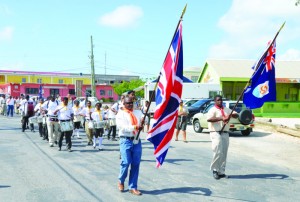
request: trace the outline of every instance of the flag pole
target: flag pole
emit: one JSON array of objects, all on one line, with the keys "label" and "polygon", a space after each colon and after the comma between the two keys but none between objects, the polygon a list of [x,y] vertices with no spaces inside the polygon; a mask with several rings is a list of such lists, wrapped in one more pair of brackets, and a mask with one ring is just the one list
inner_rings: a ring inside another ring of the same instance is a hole
[{"label": "flag pole", "polygon": [[[161,75],[161,73],[159,73],[159,75],[156,80],[156,83],[154,89],[151,94],[149,102],[149,106],[148,104],[145,114],[145,115],[142,120],[142,125],[144,125],[145,120],[146,116],[148,113],[151,103],[151,101],[154,97],[157,86]],[[176,34],[176,33],[181,21],[182,21],[184,15],[187,7],[187,4],[186,4],[182,11],[180,18],[178,22],[174,33],[172,39],[168,48],[168,50],[169,50],[172,44],[173,39]],[[138,140],[139,139],[140,131],[141,133],[141,129],[140,127],[136,136],[135,140]],[[164,60],[164,63],[162,64],[164,64],[167,57],[167,53]],[[168,54],[168,51],[167,52]]]},{"label": "flag pole", "polygon": [[259,61],[256,63],[253,74],[252,75],[246,84],[246,85],[239,97],[236,103],[231,111],[230,115],[229,113],[229,118],[227,123],[224,124],[220,132],[221,135],[225,127],[229,121],[232,116],[233,113],[239,102],[243,96],[246,90],[251,82],[251,79],[256,72],[259,66],[259,64],[261,64],[263,59],[266,55],[269,49],[272,45],[276,39],[280,32],[284,26],[286,22],[285,21],[277,32],[271,43],[267,46],[267,48],[262,55]]}]

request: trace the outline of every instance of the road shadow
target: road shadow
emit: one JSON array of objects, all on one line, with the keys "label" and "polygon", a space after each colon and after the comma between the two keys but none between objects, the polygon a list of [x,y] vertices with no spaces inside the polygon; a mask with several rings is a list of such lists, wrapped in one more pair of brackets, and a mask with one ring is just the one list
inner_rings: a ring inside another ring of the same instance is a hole
[{"label": "road shadow", "polygon": [[228,178],[233,179],[252,179],[256,178],[261,179],[284,179],[289,178],[289,176],[284,174],[250,174],[246,175],[232,175],[228,176]]},{"label": "road shadow", "polygon": [[0,185],[0,188],[10,188],[12,186],[6,185]]},{"label": "road shadow", "polygon": [[178,193],[191,194],[196,195],[209,196],[213,193],[212,192],[211,190],[207,188],[197,187],[179,187],[177,188],[170,188],[154,190],[146,191],[148,190],[141,190],[143,194],[156,195],[166,194],[171,193]]},{"label": "road shadow", "polygon": [[[164,162],[167,163],[165,162],[177,165],[182,165],[176,162],[180,162],[195,161],[191,159],[165,159]],[[147,160],[143,159],[140,161],[149,162],[156,162],[156,160]]]}]

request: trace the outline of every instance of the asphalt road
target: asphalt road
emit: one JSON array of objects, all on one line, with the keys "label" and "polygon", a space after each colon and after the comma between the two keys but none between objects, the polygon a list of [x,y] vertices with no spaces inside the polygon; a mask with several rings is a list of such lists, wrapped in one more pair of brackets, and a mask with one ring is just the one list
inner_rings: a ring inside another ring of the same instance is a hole
[{"label": "asphalt road", "polygon": [[101,151],[94,150],[92,146],[87,146],[85,135],[81,132],[82,139],[73,139],[73,152],[57,151],[57,147],[50,148],[48,144],[40,138],[37,132],[20,132],[20,117],[8,118],[0,116],[0,160],[1,164],[0,181],[0,201],[8,202],[13,201],[107,201],[111,202],[118,201],[214,201],[300,201],[300,163],[299,159],[300,149],[300,139],[282,134],[272,133],[262,130],[256,130],[248,137],[244,137],[237,133],[231,134],[226,173],[230,177],[227,179],[215,180],[209,168],[212,155],[210,138],[207,131],[197,134],[192,131],[192,127],[188,126],[188,144],[181,141],[172,143],[162,168],[156,169],[152,145],[144,139],[146,134],[142,134],[143,140],[143,155],[140,169],[139,188],[142,192],[143,196],[136,196],[129,194],[125,183],[126,193],[120,193],[117,188],[117,178],[119,171],[119,151],[118,142],[104,140],[105,150]]}]

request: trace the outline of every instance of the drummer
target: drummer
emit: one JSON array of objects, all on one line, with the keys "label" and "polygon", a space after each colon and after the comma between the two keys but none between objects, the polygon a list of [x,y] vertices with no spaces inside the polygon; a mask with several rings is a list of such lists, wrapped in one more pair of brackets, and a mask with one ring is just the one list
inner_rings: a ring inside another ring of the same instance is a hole
[{"label": "drummer", "polygon": [[53,147],[55,142],[56,145],[57,143],[57,141],[60,135],[59,126],[57,115],[54,114],[55,109],[60,105],[58,101],[57,100],[56,101],[54,96],[51,96],[50,100],[42,105],[42,109],[47,111],[47,124],[49,143],[50,147]]},{"label": "drummer", "polygon": [[112,133],[112,141],[117,141],[116,138],[116,114],[118,113],[119,107],[119,103],[114,103],[116,104],[113,104],[110,108],[108,112],[109,128],[108,134],[107,136],[109,141],[110,137],[111,131]]},{"label": "drummer", "polygon": [[[68,123],[72,124],[73,114],[73,110],[69,104],[68,106],[68,97],[64,97],[63,100],[62,105],[58,106],[54,112],[54,114],[57,114],[59,119],[60,123],[68,122]],[[71,149],[72,145],[71,136],[73,130],[71,129],[67,131],[61,131],[61,134],[58,143],[59,151],[61,151],[62,143],[64,135],[66,139],[66,146],[68,151],[71,152],[73,151]],[[59,126],[62,127],[62,125]]]},{"label": "drummer", "polygon": [[[34,109],[35,114],[38,118],[42,116],[43,113],[42,106],[44,102],[44,99],[42,98],[40,98],[39,101],[38,105],[37,103]],[[43,137],[43,122],[38,121],[38,125],[40,137]]]},{"label": "drummer", "polygon": [[92,145],[93,143],[92,139],[93,137],[93,128],[89,128],[89,123],[91,120],[91,115],[94,110],[91,105],[91,101],[87,101],[87,106],[81,110],[79,114],[80,114],[80,115],[85,117],[85,130],[88,140],[88,144],[86,145]]},{"label": "drummer", "polygon": [[[96,145],[96,141],[98,138],[99,146],[98,144],[99,150],[103,150],[102,142],[103,140],[103,136],[102,138],[104,131],[104,123],[105,115],[103,110],[101,110],[102,105],[99,101],[95,106],[95,110],[91,115],[91,121],[92,119],[95,123],[94,136],[93,141],[94,139],[93,146],[95,150],[97,143]],[[101,122],[103,122],[102,128],[98,128],[96,124]]]},{"label": "drummer", "polygon": [[76,135],[78,139],[81,139],[79,133],[79,131],[81,123],[81,119],[80,112],[82,109],[79,105],[80,104],[79,100],[75,100],[74,102],[74,106],[72,107],[74,114],[74,120],[73,118],[74,125],[73,138]]}]

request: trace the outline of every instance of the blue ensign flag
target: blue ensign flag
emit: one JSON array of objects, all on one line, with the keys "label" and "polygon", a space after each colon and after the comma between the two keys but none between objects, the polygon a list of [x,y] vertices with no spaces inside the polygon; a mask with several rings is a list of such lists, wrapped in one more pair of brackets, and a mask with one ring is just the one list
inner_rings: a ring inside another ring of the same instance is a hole
[{"label": "blue ensign flag", "polygon": [[276,48],[276,44],[275,39],[274,41],[269,48],[266,53],[260,61],[260,64],[257,64],[258,67],[252,77],[250,85],[246,88],[245,93],[244,91],[243,101],[248,108],[252,109],[259,108],[263,106],[264,102],[271,101],[276,101],[276,92],[275,69],[275,60]]}]

